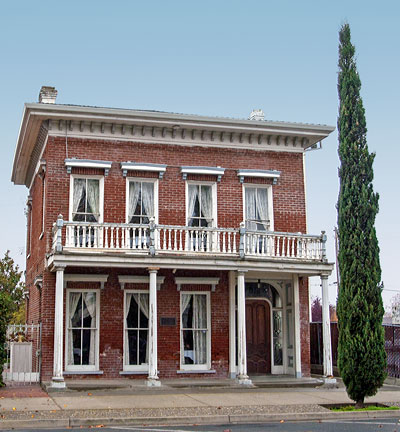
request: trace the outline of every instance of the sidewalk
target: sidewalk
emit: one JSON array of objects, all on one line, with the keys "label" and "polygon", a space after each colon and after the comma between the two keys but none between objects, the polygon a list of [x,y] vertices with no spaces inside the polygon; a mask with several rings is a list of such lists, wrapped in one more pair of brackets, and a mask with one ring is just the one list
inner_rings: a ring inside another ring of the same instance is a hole
[{"label": "sidewalk", "polygon": [[[223,382],[216,381],[212,387],[194,387],[176,388],[172,382],[160,389],[148,388],[143,385],[137,385],[127,388],[94,388],[90,390],[71,390],[47,394],[37,386],[5,389],[0,389],[0,429],[36,427],[57,427],[129,424],[136,425],[189,424],[199,423],[220,424],[266,421],[315,420],[347,418],[400,417],[400,411],[361,412],[355,413],[348,412],[336,413],[321,405],[332,404],[351,403],[343,387],[335,389],[327,389],[319,387],[309,388],[239,388],[235,385],[228,389]],[[375,396],[365,401],[400,406],[400,387],[385,385]]]}]

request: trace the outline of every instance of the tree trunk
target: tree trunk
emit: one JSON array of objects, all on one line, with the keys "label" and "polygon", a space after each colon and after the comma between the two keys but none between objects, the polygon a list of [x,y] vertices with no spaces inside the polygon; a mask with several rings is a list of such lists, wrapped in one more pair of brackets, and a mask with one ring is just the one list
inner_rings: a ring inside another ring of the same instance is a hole
[{"label": "tree trunk", "polygon": [[359,399],[361,400],[357,400],[355,406],[356,409],[360,409],[365,407],[364,403],[364,399]]}]

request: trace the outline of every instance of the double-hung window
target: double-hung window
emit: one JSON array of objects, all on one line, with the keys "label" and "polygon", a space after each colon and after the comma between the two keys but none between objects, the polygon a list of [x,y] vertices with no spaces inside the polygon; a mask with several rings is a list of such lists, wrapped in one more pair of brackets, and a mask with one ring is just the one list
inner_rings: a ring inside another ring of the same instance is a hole
[{"label": "double-hung window", "polygon": [[203,370],[210,369],[211,364],[210,321],[210,297],[208,292],[181,292],[181,369],[194,370]]},{"label": "double-hung window", "polygon": [[149,179],[127,179],[127,192],[126,215],[127,223],[142,226],[130,229],[130,248],[148,248],[150,239],[148,226],[151,218],[154,218],[156,223],[158,222],[158,181]]},{"label": "double-hung window", "polygon": [[71,181],[70,215],[72,221],[79,222],[102,222],[103,184],[103,177],[72,176]]},{"label": "double-hung window", "polygon": [[127,222],[134,224],[149,224],[151,216],[152,217],[156,218],[157,214],[156,213],[157,208],[156,204],[157,181],[136,179],[129,179],[128,182],[127,205]]},{"label": "double-hung window", "polygon": [[251,185],[244,185],[244,214],[246,226],[246,229],[252,231],[273,231],[273,220],[272,197],[272,187],[269,185],[265,186]]},{"label": "double-hung window", "polygon": [[125,294],[125,308],[124,331],[124,370],[147,370],[148,358],[148,347],[149,309],[149,293],[141,291],[127,291]]},{"label": "double-hung window", "polygon": [[211,227],[216,226],[216,183],[210,184],[188,183],[187,186],[187,225],[191,227]]},{"label": "double-hung window", "polygon": [[187,182],[186,198],[187,196],[186,221],[187,226],[191,227],[187,233],[186,246],[189,250],[208,251],[213,250],[216,245],[217,238],[210,230],[204,229],[218,226],[217,225],[216,183],[203,183]]},{"label": "double-hung window", "polygon": [[70,370],[91,371],[98,370],[98,362],[99,352],[98,348],[99,334],[99,296],[97,291],[93,290],[67,290],[67,310],[66,323],[67,327],[66,338],[66,370]]}]

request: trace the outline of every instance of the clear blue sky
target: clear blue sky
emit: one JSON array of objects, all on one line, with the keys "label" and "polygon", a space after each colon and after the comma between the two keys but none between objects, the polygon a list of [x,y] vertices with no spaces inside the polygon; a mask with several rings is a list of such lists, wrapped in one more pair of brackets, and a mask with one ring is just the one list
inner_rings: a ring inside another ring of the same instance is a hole
[{"label": "clear blue sky", "polygon": [[[27,191],[25,187],[12,185],[10,181],[14,150],[24,102],[35,102],[41,85],[53,85],[60,91],[56,102],[64,103],[157,110],[185,113],[246,118],[253,108],[262,108],[269,120],[294,121],[337,125],[337,67],[338,33],[341,24],[346,20],[350,23],[362,85],[362,94],[367,116],[369,149],[376,152],[374,188],[380,193],[380,211],[376,224],[381,250],[382,277],[385,283],[384,300],[386,305],[399,288],[396,270],[400,239],[398,217],[400,210],[398,184],[400,152],[396,128],[399,121],[400,31],[400,3],[395,0],[378,2],[366,0],[270,1],[173,1],[100,1],[21,1],[3,3],[0,18],[1,79],[0,84],[0,139],[1,147],[0,170],[1,200],[0,227],[0,255],[10,248],[13,257],[24,268],[26,218],[24,214]],[[330,260],[334,260],[333,229],[336,222],[337,180],[337,132],[323,142],[323,150],[307,153],[307,181],[309,233],[318,233],[323,229],[328,232]],[[312,280],[314,294],[318,293],[318,280]],[[335,287],[331,286],[331,301],[335,300]]]}]

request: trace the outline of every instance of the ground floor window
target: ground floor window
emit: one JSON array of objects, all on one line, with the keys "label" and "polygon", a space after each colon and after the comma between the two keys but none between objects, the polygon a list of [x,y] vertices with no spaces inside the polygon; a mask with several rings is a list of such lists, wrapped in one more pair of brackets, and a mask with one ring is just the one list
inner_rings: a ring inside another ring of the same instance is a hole
[{"label": "ground floor window", "polygon": [[98,303],[99,299],[96,291],[92,290],[76,291],[78,290],[69,290],[67,296],[67,309],[66,366],[67,370],[96,370],[98,367],[98,315],[99,307]]},{"label": "ground floor window", "polygon": [[149,305],[149,294],[146,292],[125,292],[124,347],[125,352],[124,357],[124,368],[127,370],[141,369],[148,364],[148,347]]},{"label": "ground floor window", "polygon": [[210,368],[210,361],[211,357],[210,352],[210,300],[208,292],[197,293],[181,292],[181,369],[199,369]]}]

